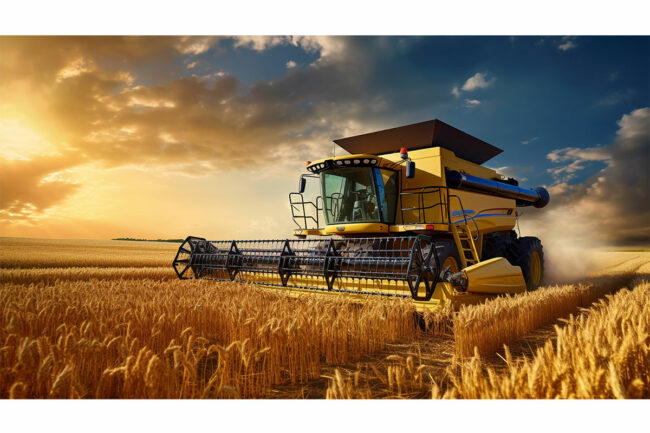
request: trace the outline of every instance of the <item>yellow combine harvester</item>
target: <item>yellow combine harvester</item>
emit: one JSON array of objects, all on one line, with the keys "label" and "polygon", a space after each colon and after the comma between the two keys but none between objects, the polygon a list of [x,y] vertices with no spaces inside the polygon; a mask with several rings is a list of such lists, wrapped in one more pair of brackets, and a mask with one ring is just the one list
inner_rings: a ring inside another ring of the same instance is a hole
[{"label": "yellow combine harvester", "polygon": [[[432,309],[444,303],[475,303],[500,294],[512,294],[534,289],[541,283],[543,274],[543,250],[538,238],[516,236],[517,206],[544,207],[550,200],[545,188],[526,189],[519,186],[516,180],[499,175],[496,171],[481,165],[503,151],[436,119],[429,121],[342,139],[334,141],[350,154],[307,163],[307,173],[300,175],[299,191],[289,194],[292,217],[298,228],[293,232],[296,239],[243,241],[211,241],[189,236],[179,249],[172,265],[180,279],[197,278],[254,283],[289,291],[317,291],[363,297],[370,295],[413,298],[419,309]],[[304,198],[308,181],[317,183],[319,193],[311,200]]]}]

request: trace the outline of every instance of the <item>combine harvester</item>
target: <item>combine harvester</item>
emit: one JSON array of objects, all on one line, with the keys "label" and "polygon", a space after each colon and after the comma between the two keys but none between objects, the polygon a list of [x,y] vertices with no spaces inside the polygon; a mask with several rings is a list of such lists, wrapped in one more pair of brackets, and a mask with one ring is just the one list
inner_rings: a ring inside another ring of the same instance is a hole
[{"label": "combine harvester", "polygon": [[[370,295],[412,298],[419,310],[433,309],[447,302],[454,304],[475,303],[500,294],[512,294],[534,289],[541,284],[543,273],[543,252],[540,240],[533,237],[518,237],[514,229],[518,216],[518,207],[531,205],[540,208],[549,203],[549,193],[543,188],[527,189],[518,186],[518,182],[481,165],[503,151],[436,119],[391,129],[335,140],[337,144],[351,154],[306,163],[308,172],[299,177],[299,191],[289,194],[292,217],[298,227],[294,232],[295,239],[277,240],[212,241],[190,236],[182,244],[173,262],[178,277],[255,283],[294,293],[316,291],[362,297]],[[319,194],[311,200],[304,198],[307,182],[318,183]]]}]

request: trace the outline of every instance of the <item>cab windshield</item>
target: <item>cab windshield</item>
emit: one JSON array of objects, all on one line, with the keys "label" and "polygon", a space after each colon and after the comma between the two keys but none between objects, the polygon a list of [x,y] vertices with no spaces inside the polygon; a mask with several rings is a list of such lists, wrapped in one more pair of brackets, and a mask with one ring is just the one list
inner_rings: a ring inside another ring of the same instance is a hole
[{"label": "cab windshield", "polygon": [[390,224],[394,223],[397,194],[397,171],[385,170],[374,167],[354,167],[352,168],[341,168],[325,171],[321,173],[324,202],[324,213],[328,224],[371,222],[381,222]]}]

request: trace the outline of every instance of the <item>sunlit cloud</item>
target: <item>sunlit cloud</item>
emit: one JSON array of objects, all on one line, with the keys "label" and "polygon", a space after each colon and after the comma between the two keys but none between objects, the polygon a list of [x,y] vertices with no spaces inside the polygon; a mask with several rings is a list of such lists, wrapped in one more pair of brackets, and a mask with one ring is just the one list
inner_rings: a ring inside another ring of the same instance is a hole
[{"label": "sunlit cloud", "polygon": [[281,45],[291,45],[303,48],[306,52],[319,53],[321,59],[332,57],[336,57],[342,54],[346,50],[345,38],[334,36],[235,36],[235,47],[243,47],[259,51],[263,51]]},{"label": "sunlit cloud", "polygon": [[487,73],[482,73],[478,72],[466,80],[461,89],[468,92],[473,91],[479,89],[484,89],[489,87],[493,85],[496,80],[497,79],[493,77],[487,80]]},{"label": "sunlit cloud", "polygon": [[36,132],[19,119],[13,118],[0,119],[0,160],[4,159],[5,161],[18,160],[30,160],[35,157],[60,155],[59,149],[44,137]]},{"label": "sunlit cloud", "polygon": [[[575,147],[558,149],[547,155],[551,161],[563,164],[551,171],[557,181],[548,188],[552,198],[548,209],[531,216],[527,224],[532,228],[537,224],[552,231],[551,227],[543,222],[549,212],[557,216],[571,216],[571,220],[576,223],[574,236],[584,237],[588,235],[589,239],[602,245],[612,244],[627,245],[647,245],[650,235],[648,224],[650,220],[650,194],[648,186],[650,182],[649,174],[650,166],[650,108],[644,107],[623,115],[618,122],[619,128],[614,142],[607,146],[580,149]],[[585,169],[585,164],[592,161],[603,162],[605,167],[583,183],[570,183],[576,172]],[[581,239],[577,238],[572,241],[578,243]]]},{"label": "sunlit cloud", "polygon": [[235,47],[246,47],[257,51],[261,51],[279,45],[287,45],[293,43],[293,38],[290,36],[238,36],[234,38],[235,40]]},{"label": "sunlit cloud", "polygon": [[570,36],[566,36],[562,38],[562,43],[558,46],[558,50],[563,51],[568,51],[573,49],[577,47],[577,45],[575,42],[575,37]]},{"label": "sunlit cloud", "polygon": [[219,37],[181,37],[175,44],[176,49],[183,54],[187,54],[198,55],[204,53],[210,49],[212,45],[218,41]]},{"label": "sunlit cloud", "polygon": [[72,78],[84,73],[92,72],[95,68],[93,63],[82,58],[79,58],[74,60],[59,71],[56,76],[56,81],[60,82],[68,78]]},{"label": "sunlit cloud", "polygon": [[27,219],[40,214],[48,208],[58,203],[71,194],[78,188],[77,184],[63,179],[56,173],[77,164],[72,157],[65,156],[28,160],[0,161],[0,209],[0,220]]},{"label": "sunlit cloud", "polygon": [[[253,237],[252,226],[272,236],[285,236],[292,227],[286,204],[286,193],[295,189],[295,179],[307,160],[342,152],[330,140],[435,117],[453,116],[456,109],[474,123],[498,103],[496,95],[484,100],[480,90],[493,87],[497,78],[486,72],[457,76],[458,71],[441,80],[431,80],[409,51],[421,38],[355,38],[332,36],[184,37],[3,37],[0,74],[0,235],[178,237],[189,233]],[[557,192],[567,196],[576,192],[575,180],[589,164],[599,162],[612,171],[620,157],[617,151],[644,134],[637,111],[622,116],[616,144],[578,149],[567,147],[543,150],[551,155],[542,171]],[[513,143],[536,132],[518,131]],[[274,65],[267,71],[249,59]],[[488,66],[472,65],[469,71],[484,70]],[[503,161],[503,167],[517,167],[517,163]],[[555,172],[544,172],[552,162]],[[260,208],[269,213],[260,220]]]},{"label": "sunlit cloud", "polygon": [[129,106],[138,106],[152,108],[173,108],[177,105],[172,101],[164,99],[153,99],[140,96],[132,96],[129,100],[127,104]]}]

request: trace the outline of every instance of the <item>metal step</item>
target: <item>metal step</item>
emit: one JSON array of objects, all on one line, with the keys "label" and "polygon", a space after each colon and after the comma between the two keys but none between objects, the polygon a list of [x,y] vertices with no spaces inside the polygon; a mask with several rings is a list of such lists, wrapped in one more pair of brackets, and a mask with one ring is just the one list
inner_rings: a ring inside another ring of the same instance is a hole
[{"label": "metal step", "polygon": [[[480,261],[477,250],[468,225],[462,223],[460,224],[451,224],[452,232],[458,251],[463,253],[458,255],[460,256],[462,269],[470,265],[478,263]],[[467,254],[467,253],[469,253],[469,258]]]}]

